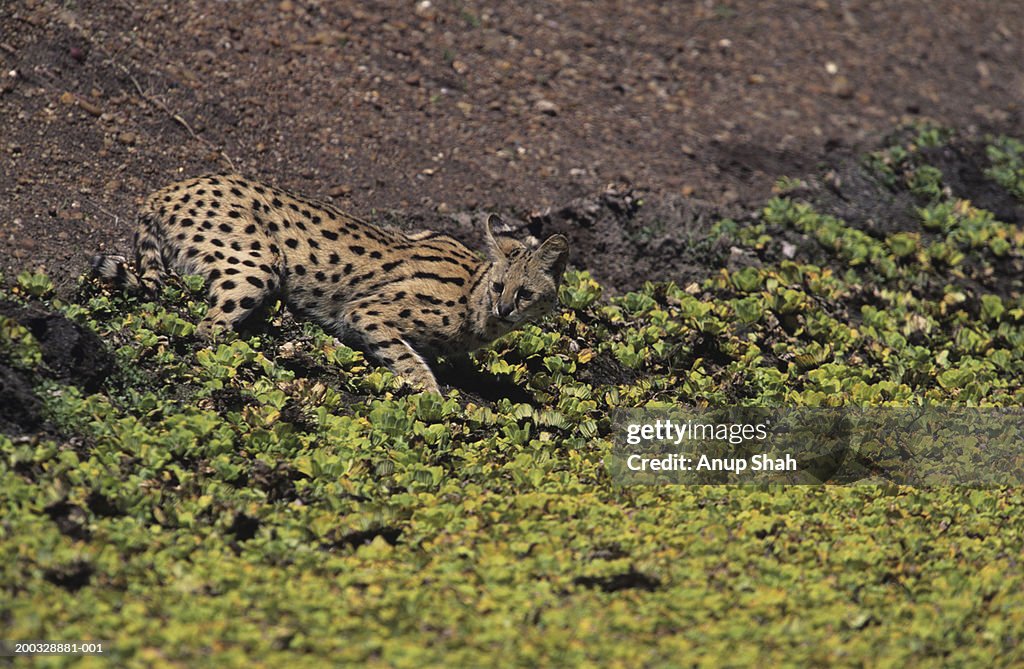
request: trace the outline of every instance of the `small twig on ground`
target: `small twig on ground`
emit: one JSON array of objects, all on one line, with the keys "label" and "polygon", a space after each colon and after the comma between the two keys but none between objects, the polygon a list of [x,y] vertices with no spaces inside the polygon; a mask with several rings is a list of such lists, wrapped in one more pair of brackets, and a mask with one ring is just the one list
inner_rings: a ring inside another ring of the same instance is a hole
[{"label": "small twig on ground", "polygon": [[146,93],[126,66],[109,58],[110,63],[116,66],[130,80],[139,96],[144,100],[154,105],[165,113],[174,121],[184,128],[192,138],[201,142],[219,154],[228,164],[232,170],[236,169],[231,159],[224,151],[208,140],[196,134],[186,120],[161,100]]},{"label": "small twig on ground", "polygon": [[[188,122],[178,113],[173,110],[161,100],[146,93],[126,66],[119,62],[105,49],[103,40],[96,37],[92,31],[78,23],[71,14],[59,13],[58,16],[68,28],[80,34],[91,47],[104,57],[104,62],[117,68],[130,80],[139,96],[144,100],[156,106],[187,131],[192,138],[201,142],[219,155],[229,166],[232,170],[236,170],[233,162],[226,152],[208,140],[196,134]],[[122,0],[116,0],[117,4],[124,10],[130,12],[134,9],[132,3]],[[153,56],[159,58],[158,54],[152,49],[135,40],[134,46],[143,49]],[[14,49],[4,41],[0,46],[5,51]],[[27,19],[16,14],[14,18],[27,23]],[[52,73],[46,72],[54,80]]]},{"label": "small twig on ground", "polygon": [[114,223],[114,227],[117,228],[119,223],[119,216],[111,212],[99,204],[94,200],[90,198],[84,198],[92,207],[98,210],[102,213],[113,218]]}]

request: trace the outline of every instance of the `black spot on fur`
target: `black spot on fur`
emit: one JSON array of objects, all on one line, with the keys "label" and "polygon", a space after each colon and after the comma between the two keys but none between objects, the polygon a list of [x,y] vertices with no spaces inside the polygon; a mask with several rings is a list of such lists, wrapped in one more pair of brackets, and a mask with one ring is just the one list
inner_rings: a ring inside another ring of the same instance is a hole
[{"label": "black spot on fur", "polygon": [[440,282],[441,283],[452,284],[457,286],[461,286],[465,284],[465,279],[461,277],[452,277],[440,275],[430,272],[424,272],[420,271],[413,274],[413,278],[424,279],[428,279]]}]

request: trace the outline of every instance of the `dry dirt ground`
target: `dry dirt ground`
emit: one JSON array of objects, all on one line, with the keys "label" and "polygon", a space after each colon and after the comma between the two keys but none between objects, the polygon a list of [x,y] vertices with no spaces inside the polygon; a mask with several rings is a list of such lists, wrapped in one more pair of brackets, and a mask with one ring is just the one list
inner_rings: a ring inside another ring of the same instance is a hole
[{"label": "dry dirt ground", "polygon": [[1024,12],[1012,1],[958,0],[891,2],[886,0],[505,2],[461,0],[362,2],[294,0],[275,2],[77,0],[0,0],[0,269],[9,280],[19,270],[43,267],[66,289],[99,249],[127,249],[135,206],[151,190],[182,177],[228,168],[330,201],[366,216],[382,217],[415,227],[444,228],[475,245],[481,215],[492,210],[536,234],[565,229],[575,239],[573,261],[620,291],[650,278],[685,279],[709,261],[687,245],[714,219],[759,206],[779,175],[806,175],[873,146],[899,123],[924,118],[969,132],[1018,131],[1024,94]]}]

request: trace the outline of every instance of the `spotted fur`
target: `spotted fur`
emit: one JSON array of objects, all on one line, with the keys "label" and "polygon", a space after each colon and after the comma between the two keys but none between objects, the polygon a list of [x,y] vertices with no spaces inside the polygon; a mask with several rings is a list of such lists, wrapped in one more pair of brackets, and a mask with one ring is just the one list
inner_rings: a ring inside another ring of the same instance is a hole
[{"label": "spotted fur", "polygon": [[412,234],[368,223],[330,206],[235,175],[211,175],[180,182],[150,195],[141,209],[134,240],[135,268],[130,268],[123,257],[104,255],[93,258],[94,273],[127,289],[154,294],[169,273],[202,275],[209,289],[209,311],[198,331],[208,337],[219,327],[235,327],[270,300],[283,297],[291,310],[322,325],[328,331],[369,351],[407,381],[428,390],[439,391],[427,360],[431,356],[471,351],[552,309],[568,255],[567,238],[555,234],[534,250],[511,238],[493,236],[491,219],[486,223],[487,259],[483,259],[451,237],[429,231]]}]

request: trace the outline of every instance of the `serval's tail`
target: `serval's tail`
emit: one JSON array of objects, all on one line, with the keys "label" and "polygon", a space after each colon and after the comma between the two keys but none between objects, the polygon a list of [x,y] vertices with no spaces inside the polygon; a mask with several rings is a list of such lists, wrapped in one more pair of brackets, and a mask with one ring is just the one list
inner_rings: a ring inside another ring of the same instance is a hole
[{"label": "serval's tail", "polygon": [[133,238],[133,245],[135,252],[135,267],[131,268],[123,255],[97,255],[92,258],[93,274],[127,292],[136,293],[155,294],[162,285],[166,273],[164,261],[161,252],[161,240],[162,234],[158,217],[150,212],[144,212],[140,215],[137,228]]}]

